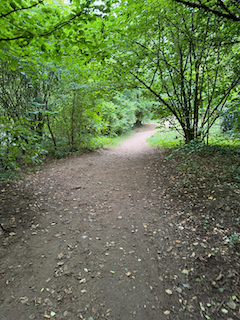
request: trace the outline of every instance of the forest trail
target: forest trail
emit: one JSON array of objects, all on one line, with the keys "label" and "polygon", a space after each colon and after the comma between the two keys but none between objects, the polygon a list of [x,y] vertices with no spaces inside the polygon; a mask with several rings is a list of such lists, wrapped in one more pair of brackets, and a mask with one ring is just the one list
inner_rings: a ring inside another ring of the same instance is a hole
[{"label": "forest trail", "polygon": [[121,157],[129,156],[130,157],[139,156],[140,154],[153,152],[153,149],[155,152],[155,148],[151,148],[147,142],[145,141],[149,138],[155,133],[157,132],[157,128],[155,130],[156,124],[145,124],[144,126],[138,129],[137,128],[134,134],[133,134],[127,139],[118,147],[114,149],[110,150],[112,154],[117,155]]},{"label": "forest trail", "polygon": [[181,198],[179,194],[173,195],[169,192],[178,179],[166,170],[166,164],[163,151],[147,146],[146,139],[156,132],[153,125],[147,125],[139,129],[118,148],[98,151],[55,161],[35,174],[29,175],[25,180],[6,185],[1,191],[1,222],[6,227],[12,227],[10,234],[0,236],[1,243],[0,250],[0,320],[53,319],[62,319],[71,320],[80,319],[93,320],[98,319],[121,320],[200,319],[195,293],[190,290],[188,275],[187,242],[178,239],[185,236],[181,228],[174,228],[174,219],[184,210],[189,213],[189,202]]}]

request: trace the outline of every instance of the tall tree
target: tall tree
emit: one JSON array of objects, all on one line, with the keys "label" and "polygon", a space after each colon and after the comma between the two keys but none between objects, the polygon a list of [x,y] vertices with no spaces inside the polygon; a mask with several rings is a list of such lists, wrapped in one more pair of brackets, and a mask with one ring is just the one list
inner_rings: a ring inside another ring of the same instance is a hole
[{"label": "tall tree", "polygon": [[179,122],[187,142],[197,138],[204,138],[208,133],[211,127],[219,116],[226,102],[230,99],[232,90],[239,84],[240,76],[236,63],[237,57],[234,52],[233,41],[237,36],[232,33],[232,24],[227,21],[223,22],[213,15],[178,5],[164,6],[161,0],[147,3],[143,1],[139,2],[130,1],[126,9],[126,5],[118,7],[117,12],[112,16],[111,27],[115,24],[115,28],[112,32],[112,66],[120,66],[116,72],[125,75],[130,82],[134,82],[136,86],[141,86],[157,97],[162,106],[158,111],[159,116],[162,110],[167,109]]}]

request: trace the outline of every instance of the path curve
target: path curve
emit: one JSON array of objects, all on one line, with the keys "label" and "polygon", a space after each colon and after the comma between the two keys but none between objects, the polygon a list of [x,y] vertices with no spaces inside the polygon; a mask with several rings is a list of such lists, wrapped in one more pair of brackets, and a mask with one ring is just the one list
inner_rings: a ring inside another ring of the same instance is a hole
[{"label": "path curve", "polygon": [[127,139],[118,147],[112,150],[112,154],[120,156],[137,156],[140,154],[148,153],[153,151],[156,149],[154,148],[149,146],[149,144],[145,141],[153,135],[158,131],[156,128],[156,124],[149,123],[151,124],[144,124],[143,127],[142,127],[138,129]]},{"label": "path curve", "polygon": [[[169,222],[165,216],[168,209],[172,215],[177,209],[174,202],[165,201],[167,185],[169,178],[165,173],[164,154],[160,150],[148,146],[145,141],[156,131],[153,125],[146,125],[135,133],[119,147],[114,149],[98,151],[55,161],[36,174],[29,175],[26,180],[16,182],[14,186],[7,186],[3,194],[2,205],[0,209],[1,221],[13,225],[16,231],[8,237],[1,237],[0,256],[1,260],[0,273],[0,320],[53,319],[73,320],[82,319],[131,320],[188,319],[190,314],[177,313],[180,307],[178,294],[168,295],[165,290],[184,282],[174,255],[170,256],[173,233],[167,229]],[[171,312],[172,318],[166,318],[166,311]],[[178,274],[177,278],[172,277]]]}]

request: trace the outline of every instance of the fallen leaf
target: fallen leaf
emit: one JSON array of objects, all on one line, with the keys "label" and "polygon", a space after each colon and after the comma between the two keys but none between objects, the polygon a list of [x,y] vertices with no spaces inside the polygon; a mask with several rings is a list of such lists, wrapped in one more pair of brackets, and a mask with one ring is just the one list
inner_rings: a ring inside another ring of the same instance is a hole
[{"label": "fallen leaf", "polygon": [[44,317],[49,319],[51,317],[48,315],[44,315]]},{"label": "fallen leaf", "polygon": [[169,312],[171,311],[168,310],[164,311],[164,313],[165,315],[169,315],[171,313]]},{"label": "fallen leaf", "polygon": [[188,275],[189,271],[187,269],[183,269],[182,272],[184,274]]},{"label": "fallen leaf", "polygon": [[235,310],[237,306],[235,302],[233,300],[229,300],[231,301],[227,302],[227,304],[231,309]]},{"label": "fallen leaf", "polygon": [[198,257],[200,261],[206,261],[200,254],[199,257]]},{"label": "fallen leaf", "polygon": [[85,277],[84,279],[82,279],[78,282],[81,283],[85,283],[86,281]]},{"label": "fallen leaf", "polygon": [[59,253],[57,259],[60,259],[58,260],[62,259],[63,255],[64,257],[63,253]]},{"label": "fallen leaf", "polygon": [[225,314],[229,313],[228,312],[228,310],[224,308],[222,308],[221,311]]},{"label": "fallen leaf", "polygon": [[19,298],[19,302],[23,303],[21,304],[26,304],[28,301],[28,297],[24,296],[26,297],[21,297]]},{"label": "fallen leaf", "polygon": [[71,294],[72,292],[72,287],[67,288],[69,289],[64,289],[64,292],[67,294]]},{"label": "fallen leaf", "polygon": [[223,275],[221,272],[218,277],[217,276],[216,281],[218,281],[222,279]]}]

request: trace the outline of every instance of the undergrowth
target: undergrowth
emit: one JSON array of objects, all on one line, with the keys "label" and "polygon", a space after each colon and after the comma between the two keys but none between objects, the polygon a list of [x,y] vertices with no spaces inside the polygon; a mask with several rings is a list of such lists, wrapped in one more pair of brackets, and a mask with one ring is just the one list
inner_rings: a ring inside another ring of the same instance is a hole
[{"label": "undergrowth", "polygon": [[166,149],[166,160],[172,159],[178,163],[177,169],[185,176],[182,181],[183,185],[185,183],[189,176],[198,176],[203,179],[209,179],[214,176],[228,183],[240,183],[240,139],[237,137],[231,137],[227,134],[220,133],[218,128],[216,126],[209,137],[208,144],[204,142],[194,141],[185,145],[182,139],[178,132],[171,129],[162,129],[155,135],[148,139],[149,144],[161,148]]},{"label": "undergrowth", "polygon": [[81,154],[89,151],[93,151],[98,149],[102,149],[111,148],[118,146],[121,142],[130,136],[134,131],[130,130],[120,135],[115,137],[102,136],[94,137],[91,139],[87,139],[78,144],[73,147],[69,145],[68,141],[63,139],[57,142],[57,147],[55,148],[51,140],[46,140],[44,141],[41,146],[44,151],[42,155],[37,158],[37,161],[30,163],[19,161],[15,163],[18,164],[14,167],[9,166],[5,168],[0,167],[0,181],[10,181],[16,179],[22,178],[23,174],[30,172],[34,172],[40,169],[40,165],[49,159],[54,158],[59,159],[76,154]]}]

